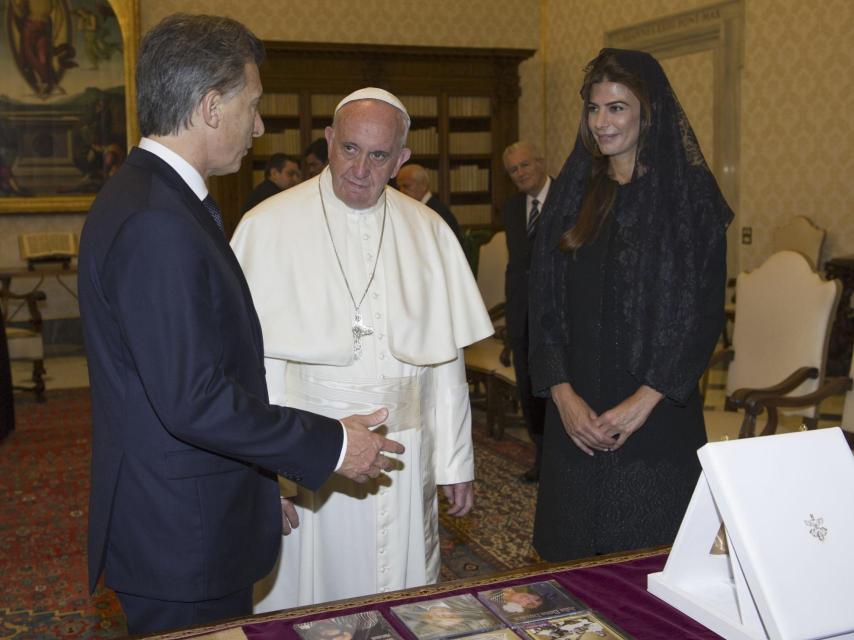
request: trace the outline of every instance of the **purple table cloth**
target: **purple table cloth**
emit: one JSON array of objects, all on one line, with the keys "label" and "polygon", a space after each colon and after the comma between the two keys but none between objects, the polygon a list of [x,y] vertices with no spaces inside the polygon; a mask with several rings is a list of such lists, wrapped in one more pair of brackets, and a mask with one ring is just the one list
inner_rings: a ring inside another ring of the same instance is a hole
[{"label": "purple table cloth", "polygon": [[478,579],[465,587],[451,589],[438,593],[431,586],[429,595],[388,598],[348,607],[334,604],[313,606],[310,614],[293,616],[286,619],[271,619],[270,616],[289,615],[285,612],[265,616],[266,620],[243,625],[242,628],[249,640],[300,640],[292,624],[354,613],[371,609],[379,610],[404,638],[414,638],[390,612],[390,607],[398,604],[479,591],[548,579],[555,579],[574,595],[582,600],[596,612],[608,619],[639,640],[696,640],[717,639],[719,636],[646,591],[647,574],[662,570],[667,557],[665,552],[629,560],[565,569],[546,569],[540,572],[532,572],[521,577],[498,580],[486,578]]}]

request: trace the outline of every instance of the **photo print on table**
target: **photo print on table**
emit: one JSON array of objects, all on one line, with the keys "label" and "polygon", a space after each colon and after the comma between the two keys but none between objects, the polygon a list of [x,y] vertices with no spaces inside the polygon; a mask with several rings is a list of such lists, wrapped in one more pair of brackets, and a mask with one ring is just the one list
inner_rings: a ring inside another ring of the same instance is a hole
[{"label": "photo print on table", "polygon": [[414,636],[420,640],[437,640],[445,638],[452,638],[497,629],[503,626],[500,620],[495,616],[471,594],[448,597],[399,605],[391,608],[392,613],[405,624]]},{"label": "photo print on table", "polygon": [[303,640],[402,640],[400,635],[382,615],[379,611],[371,610],[349,615],[317,620],[295,624],[294,629]]},{"label": "photo print on table", "polygon": [[588,610],[589,607],[570,594],[554,580],[515,585],[479,592],[477,597],[510,626],[516,626],[530,622]]},{"label": "photo print on table", "polygon": [[549,619],[524,625],[521,629],[528,637],[534,640],[598,640],[602,639],[611,640],[631,640],[632,637],[622,632],[612,623],[608,622],[594,613],[588,611],[583,613]]},{"label": "photo print on table", "polygon": [[462,637],[460,640],[520,640],[520,636],[515,633],[512,629],[506,628],[502,628],[491,631],[476,634]]}]

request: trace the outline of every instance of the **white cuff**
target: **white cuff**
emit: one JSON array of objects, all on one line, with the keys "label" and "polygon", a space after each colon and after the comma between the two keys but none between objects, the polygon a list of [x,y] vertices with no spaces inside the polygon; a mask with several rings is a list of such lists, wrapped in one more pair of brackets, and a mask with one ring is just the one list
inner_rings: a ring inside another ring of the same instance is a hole
[{"label": "white cuff", "polygon": [[338,421],[341,425],[343,433],[343,440],[342,447],[336,467],[334,469],[336,472],[342,466],[347,449],[348,441],[347,431],[342,422]]}]

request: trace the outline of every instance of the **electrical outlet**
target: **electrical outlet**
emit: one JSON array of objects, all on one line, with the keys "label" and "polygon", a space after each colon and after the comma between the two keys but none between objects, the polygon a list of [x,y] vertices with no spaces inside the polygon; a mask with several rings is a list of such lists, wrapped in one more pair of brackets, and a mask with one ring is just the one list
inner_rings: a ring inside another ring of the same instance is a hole
[{"label": "electrical outlet", "polygon": [[752,227],[746,226],[742,227],[741,234],[741,240],[742,244],[747,245],[752,244]]}]

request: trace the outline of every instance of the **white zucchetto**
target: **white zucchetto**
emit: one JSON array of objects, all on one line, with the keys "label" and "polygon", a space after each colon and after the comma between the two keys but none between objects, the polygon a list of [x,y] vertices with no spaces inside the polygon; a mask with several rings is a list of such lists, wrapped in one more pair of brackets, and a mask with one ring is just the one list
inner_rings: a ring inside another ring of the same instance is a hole
[{"label": "white zucchetto", "polygon": [[408,126],[410,119],[409,115],[404,105],[398,98],[388,91],[379,88],[371,87],[366,87],[353,92],[341,100],[336,107],[334,113],[336,113],[345,105],[351,102],[362,100],[377,100],[387,103],[401,111],[405,117]]}]

